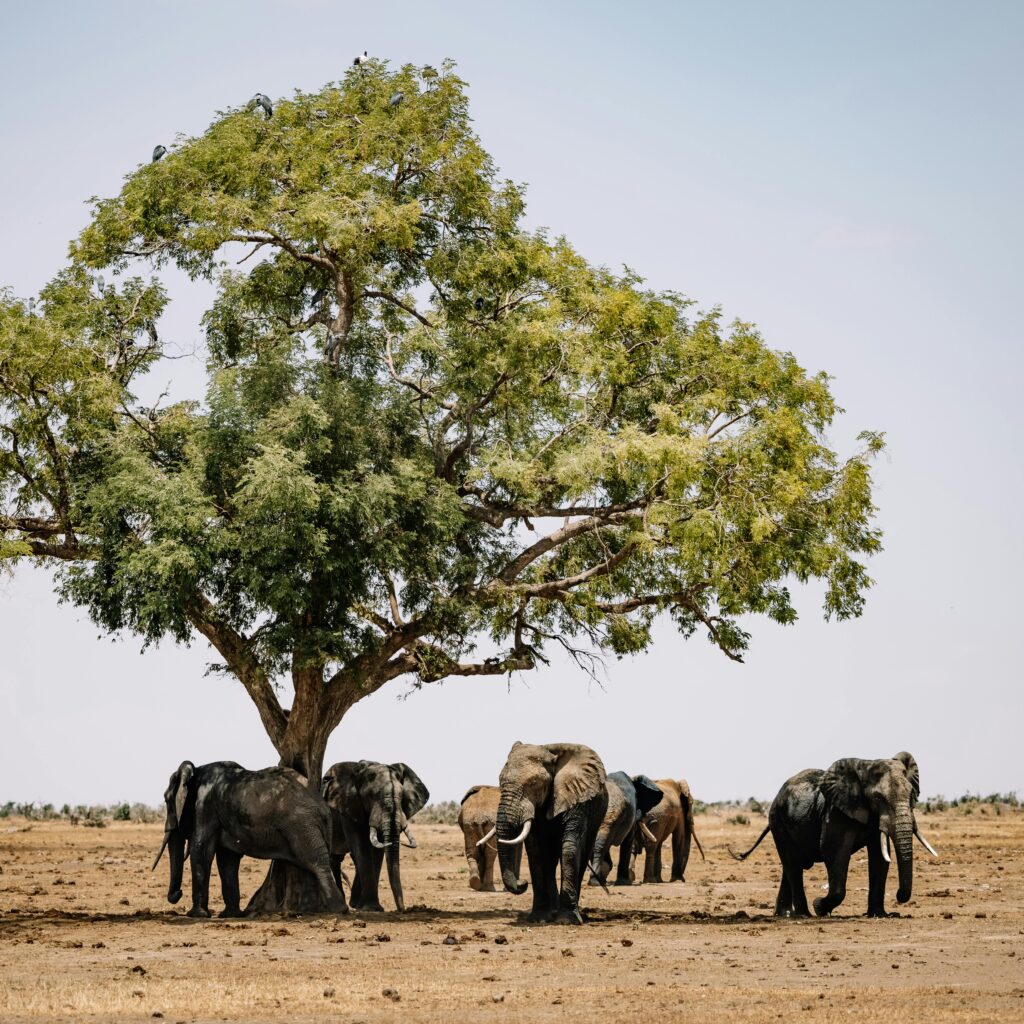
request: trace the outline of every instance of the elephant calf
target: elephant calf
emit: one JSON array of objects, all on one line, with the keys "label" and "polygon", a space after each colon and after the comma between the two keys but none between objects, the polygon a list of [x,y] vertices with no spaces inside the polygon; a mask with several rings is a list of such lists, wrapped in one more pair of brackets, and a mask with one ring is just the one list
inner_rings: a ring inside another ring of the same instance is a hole
[{"label": "elephant calf", "polygon": [[637,845],[645,850],[644,883],[658,883],[663,882],[661,852],[663,843],[671,836],[673,856],[670,881],[684,881],[690,851],[691,839],[695,842],[703,860],[704,852],[694,829],[693,798],[686,780],[663,779],[655,781],[662,794],[662,800],[642,818],[640,832],[637,836]]},{"label": "elephant calf", "polygon": [[[497,813],[501,790],[496,786],[479,785],[471,788],[462,799],[458,819],[464,838],[465,855],[470,871],[469,886],[475,891],[495,892],[494,877],[494,866],[497,855],[497,845],[495,840]],[[515,871],[517,878],[520,870],[522,847],[517,845],[515,857]]]},{"label": "elephant calf", "polygon": [[827,915],[844,901],[850,857],[865,846],[868,852],[868,892],[867,917],[885,917],[884,896],[890,857],[890,840],[894,844],[899,872],[898,903],[906,903],[912,896],[913,856],[912,839],[915,835],[933,856],[937,854],[918,831],[913,809],[920,791],[919,769],[913,756],[904,750],[889,759],[871,760],[848,758],[834,762],[827,770],[807,769],[786,780],[769,808],[768,824],[751,848],[740,855],[730,851],[737,860],[745,860],[771,831],[781,864],[782,875],[775,908],[775,916],[810,916],[803,884],[803,872],[817,862],[825,862],[828,874],[828,894],[814,900],[815,914]]},{"label": "elephant calf", "polygon": [[167,900],[173,904],[180,901],[186,842],[190,847],[192,906],[188,916],[209,917],[208,901],[211,864],[216,856],[225,906],[220,917],[241,917],[238,877],[241,856],[287,861],[307,870],[316,878],[325,910],[347,913],[344,897],[332,876],[330,858],[331,821],[328,808],[315,790],[310,790],[297,772],[281,766],[250,772],[233,762],[215,762],[197,767],[185,760],[171,776],[165,795],[166,815],[164,840],[154,862],[155,869],[165,849],[169,850],[171,874]]}]

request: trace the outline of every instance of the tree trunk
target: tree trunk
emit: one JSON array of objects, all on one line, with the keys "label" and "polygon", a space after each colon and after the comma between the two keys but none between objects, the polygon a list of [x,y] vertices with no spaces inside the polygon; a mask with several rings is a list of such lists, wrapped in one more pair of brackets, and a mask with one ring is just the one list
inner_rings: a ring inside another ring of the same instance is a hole
[{"label": "tree trunk", "polygon": [[[318,791],[322,780],[327,741],[344,714],[332,714],[324,692],[322,667],[318,666],[300,673],[293,672],[296,694],[284,735],[278,746],[281,765],[295,770],[305,777],[308,786]],[[273,861],[263,882],[246,907],[245,915],[334,913],[333,909],[327,906],[315,876],[288,861]]]}]

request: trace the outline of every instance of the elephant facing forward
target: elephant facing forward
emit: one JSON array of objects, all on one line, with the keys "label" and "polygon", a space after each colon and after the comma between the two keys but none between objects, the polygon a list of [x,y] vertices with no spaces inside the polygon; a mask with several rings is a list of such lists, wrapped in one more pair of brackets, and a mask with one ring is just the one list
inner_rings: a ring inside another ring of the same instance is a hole
[{"label": "elephant facing forward", "polygon": [[685,872],[690,854],[691,838],[696,844],[703,860],[704,852],[694,829],[693,798],[686,780],[656,779],[656,784],[662,792],[662,799],[641,820],[643,827],[637,834],[637,842],[645,851],[643,883],[657,883],[663,881],[661,852],[663,843],[671,837],[672,847],[672,863],[670,882],[685,881]]},{"label": "elephant facing forward", "polygon": [[890,859],[890,841],[895,848],[899,877],[897,901],[905,904],[912,896],[913,864],[912,840],[915,835],[934,856],[935,852],[919,832],[913,810],[920,791],[919,769],[913,756],[905,750],[888,759],[869,760],[848,757],[834,762],[827,770],[809,769],[799,773],[785,782],[769,808],[768,824],[750,850],[732,856],[741,861],[747,858],[770,830],[782,865],[782,875],[775,908],[775,916],[810,916],[803,884],[803,872],[817,862],[824,862],[828,873],[828,894],[814,900],[815,914],[827,915],[844,901],[850,857],[865,846],[868,852],[868,917],[885,917],[884,894]]},{"label": "elephant facing forward", "polygon": [[[496,824],[499,860],[505,889],[519,896],[526,890],[526,883],[519,881],[516,870],[515,848],[525,845],[534,897],[529,920],[580,924],[579,899],[584,870],[591,858],[597,834],[608,804],[605,769],[598,755],[590,747],[574,744],[531,745],[515,743],[500,774],[500,795]],[[560,867],[560,885],[555,879]]]},{"label": "elephant facing forward", "polygon": [[398,912],[405,909],[400,870],[399,844],[402,834],[406,837],[405,845],[415,849],[416,843],[409,827],[409,821],[425,804],[430,794],[414,771],[402,762],[388,765],[365,760],[358,762],[343,762],[333,765],[324,775],[322,793],[331,811],[332,820],[331,861],[335,877],[340,886],[340,864],[345,855],[351,852],[357,871],[352,883],[350,903],[354,909],[382,912],[378,894],[381,869],[386,856],[390,887]]},{"label": "elephant facing forward", "polygon": [[[494,877],[494,865],[497,857],[496,828],[497,811],[500,797],[500,788],[493,786],[481,785],[472,787],[462,799],[458,819],[464,838],[465,855],[470,871],[469,886],[475,891],[495,892]],[[515,873],[519,876],[522,850],[522,845],[516,846]]]}]

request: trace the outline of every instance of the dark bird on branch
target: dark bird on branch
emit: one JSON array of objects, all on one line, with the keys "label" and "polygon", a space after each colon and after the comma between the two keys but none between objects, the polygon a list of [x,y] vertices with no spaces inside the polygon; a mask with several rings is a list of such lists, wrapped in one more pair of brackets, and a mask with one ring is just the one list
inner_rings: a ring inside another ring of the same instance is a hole
[{"label": "dark bird on branch", "polygon": [[149,320],[146,323],[146,329],[152,345],[158,345],[158,336],[155,321]]},{"label": "dark bird on branch", "polygon": [[160,160],[167,152],[166,146],[158,145],[153,150],[151,163],[154,163]]},{"label": "dark bird on branch", "polygon": [[474,303],[474,307],[477,312],[482,312],[485,307],[485,300],[481,297],[477,297]]},{"label": "dark bird on branch", "polygon": [[394,108],[400,105],[404,99],[404,93],[400,92],[396,92],[389,98],[389,107]]},{"label": "dark bird on branch", "polygon": [[264,112],[267,119],[271,119],[273,112],[273,108],[270,99],[264,94],[258,92],[250,102],[250,106],[254,105],[260,107]]}]

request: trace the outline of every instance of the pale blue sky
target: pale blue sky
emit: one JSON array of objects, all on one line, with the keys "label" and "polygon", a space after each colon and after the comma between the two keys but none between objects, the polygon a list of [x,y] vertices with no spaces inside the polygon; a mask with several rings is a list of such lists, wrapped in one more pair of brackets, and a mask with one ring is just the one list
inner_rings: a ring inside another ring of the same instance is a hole
[{"label": "pale blue sky", "polygon": [[[650,281],[759,324],[770,344],[793,351],[805,367],[830,371],[845,414],[831,436],[843,452],[861,428],[885,430],[891,447],[876,469],[886,549],[870,566],[878,582],[861,621],[826,626],[815,591],[800,596],[801,621],[788,629],[755,621],[747,664],[734,666],[699,637],[685,643],[665,627],[648,656],[611,664],[603,690],[563,663],[515,680],[461,680],[427,688],[400,704],[401,680],[356,707],[333,737],[329,758],[407,759],[439,799],[458,798],[471,783],[493,781],[512,741],[576,740],[594,745],[610,769],[687,778],[700,798],[772,794],[790,773],[844,756],[886,756],[908,747],[920,761],[926,793],[1024,789],[1018,734],[1024,705],[1017,638],[1022,572],[1022,328],[1018,311],[1024,231],[1024,5],[1014,2],[762,3],[447,3],[4,3],[0,42],[0,284],[31,295],[58,269],[87,215],[86,197],[116,193],[123,175],[180,132],[199,133],[216,111],[263,91],[273,97],[337,78],[362,49],[397,63],[455,59],[468,82],[476,128],[506,176],[528,183],[529,220],[565,234],[593,261],[634,267]],[[0,799],[157,801],[177,762],[231,758],[255,768],[275,758],[241,686],[203,673],[211,655],[204,642],[141,653],[134,638],[111,644],[76,609],[57,606],[44,575],[27,570],[0,584]],[[188,351],[202,342],[197,323],[206,291],[169,275],[174,302],[161,333]],[[198,387],[202,365],[184,359],[159,370],[152,386]]]}]

